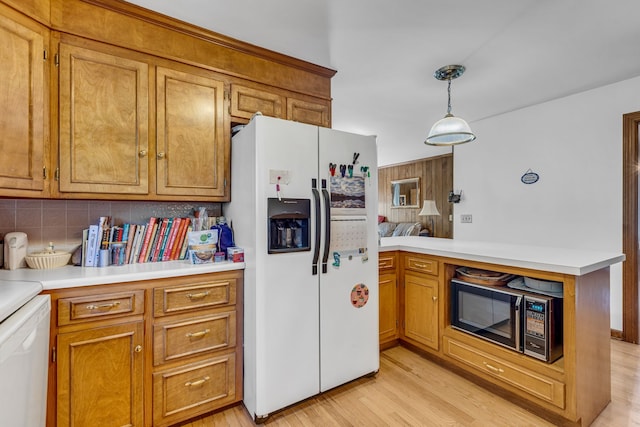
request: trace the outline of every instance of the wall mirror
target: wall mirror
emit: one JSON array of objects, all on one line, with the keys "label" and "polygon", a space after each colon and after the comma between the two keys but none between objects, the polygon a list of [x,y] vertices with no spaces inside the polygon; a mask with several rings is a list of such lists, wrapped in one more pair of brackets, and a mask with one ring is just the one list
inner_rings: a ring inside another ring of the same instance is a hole
[{"label": "wall mirror", "polygon": [[411,178],[391,181],[392,203],[393,208],[420,208],[420,188],[419,177],[415,178]]}]

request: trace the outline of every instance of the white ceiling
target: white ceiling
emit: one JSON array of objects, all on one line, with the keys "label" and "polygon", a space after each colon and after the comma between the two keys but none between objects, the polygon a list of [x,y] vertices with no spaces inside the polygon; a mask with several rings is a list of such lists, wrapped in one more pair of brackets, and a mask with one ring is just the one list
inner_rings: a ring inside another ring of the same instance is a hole
[{"label": "white ceiling", "polygon": [[409,0],[129,0],[136,4],[247,42],[337,70],[332,82],[333,128],[378,136],[379,162],[384,165],[441,154],[451,149],[425,146],[423,142],[432,124],[446,113],[446,83],[433,79],[433,72],[442,65],[461,64],[467,67],[466,73],[452,83],[452,113],[471,123],[489,117],[634,77],[640,76],[640,0],[462,0],[453,1]]}]

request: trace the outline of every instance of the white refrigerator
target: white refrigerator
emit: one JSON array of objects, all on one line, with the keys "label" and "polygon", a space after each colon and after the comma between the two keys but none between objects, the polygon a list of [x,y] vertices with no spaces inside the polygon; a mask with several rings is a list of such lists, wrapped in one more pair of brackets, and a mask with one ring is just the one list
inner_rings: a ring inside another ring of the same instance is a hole
[{"label": "white refrigerator", "polygon": [[375,138],[257,115],[232,140],[232,187],[231,202],[225,206],[224,213],[233,225],[235,244],[245,250],[244,304],[244,405],[258,423],[275,411],[360,377],[377,372],[379,365],[378,331],[377,150]]}]

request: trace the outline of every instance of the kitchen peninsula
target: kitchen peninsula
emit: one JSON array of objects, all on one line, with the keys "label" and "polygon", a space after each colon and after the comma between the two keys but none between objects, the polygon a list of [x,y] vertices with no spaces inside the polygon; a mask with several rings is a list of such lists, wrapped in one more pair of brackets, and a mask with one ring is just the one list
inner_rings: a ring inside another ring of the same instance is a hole
[{"label": "kitchen peninsula", "polygon": [[[381,347],[386,348],[399,342],[468,376],[494,391],[553,421],[589,425],[611,400],[610,357],[610,294],[609,266],[624,261],[624,254],[497,243],[463,241],[412,236],[382,238],[379,250],[380,294],[380,325]],[[483,339],[452,327],[451,282],[461,268],[476,269],[552,282],[561,282],[563,287],[562,308],[563,357],[549,363]]]}]

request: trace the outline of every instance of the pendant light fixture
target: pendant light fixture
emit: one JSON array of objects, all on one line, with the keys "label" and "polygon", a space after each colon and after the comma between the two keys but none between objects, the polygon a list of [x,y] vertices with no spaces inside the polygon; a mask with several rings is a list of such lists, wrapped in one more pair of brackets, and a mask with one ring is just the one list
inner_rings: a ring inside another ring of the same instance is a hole
[{"label": "pendant light fixture", "polygon": [[436,70],[434,74],[435,78],[442,81],[448,80],[448,103],[447,114],[433,125],[424,143],[428,145],[443,146],[455,145],[470,142],[476,139],[468,124],[463,119],[456,117],[451,114],[451,81],[456,78],[460,77],[465,71],[465,67],[461,65],[447,65]]}]

